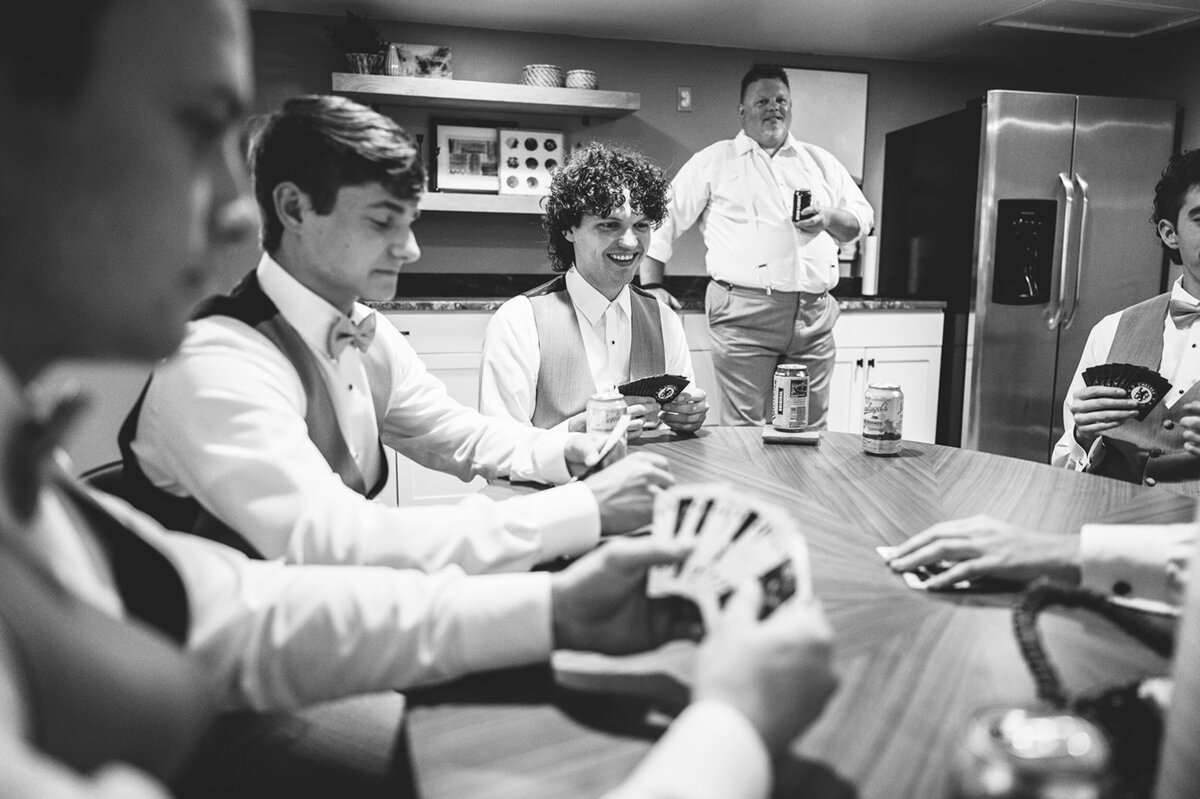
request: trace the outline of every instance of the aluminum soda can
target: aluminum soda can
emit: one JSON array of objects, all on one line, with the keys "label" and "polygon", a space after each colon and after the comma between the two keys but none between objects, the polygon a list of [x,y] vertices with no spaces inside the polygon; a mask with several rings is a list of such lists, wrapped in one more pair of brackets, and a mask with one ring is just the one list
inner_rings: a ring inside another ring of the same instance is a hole
[{"label": "aluminum soda can", "polygon": [[773,427],[778,430],[789,431],[801,431],[808,427],[808,419],[810,384],[807,367],[802,364],[778,364],[774,374],[774,406]]},{"label": "aluminum soda can", "polygon": [[[606,434],[612,431],[623,414],[627,413],[627,405],[621,394],[614,387],[599,391],[591,395],[586,406],[586,429],[588,433],[596,432]],[[623,458],[627,451],[627,438],[626,441],[619,441],[614,449],[613,460]]]},{"label": "aluminum soda can", "polygon": [[802,216],[801,212],[809,207],[811,203],[812,194],[810,190],[806,189],[796,189],[793,194],[792,221],[797,222],[801,220]]},{"label": "aluminum soda can", "polygon": [[1053,708],[990,708],[975,713],[969,721],[953,763],[953,796],[957,799],[1056,799],[1061,796],[1076,799],[1105,799],[1110,796],[1112,787],[1111,748],[1103,733],[1086,719]]},{"label": "aluminum soda can", "polygon": [[903,394],[898,384],[884,383],[871,383],[864,394],[862,432],[864,450],[867,454],[886,456],[894,456],[900,454],[903,419]]}]

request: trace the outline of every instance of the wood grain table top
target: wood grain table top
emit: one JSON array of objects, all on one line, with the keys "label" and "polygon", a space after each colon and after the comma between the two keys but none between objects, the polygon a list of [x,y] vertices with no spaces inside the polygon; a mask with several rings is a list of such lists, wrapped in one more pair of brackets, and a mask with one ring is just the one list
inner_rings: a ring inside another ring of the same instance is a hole
[{"label": "wood grain table top", "polygon": [[[981,513],[1047,532],[1075,534],[1085,522],[1175,522],[1193,518],[1194,500],[1176,494],[1011,458],[908,441],[897,458],[866,456],[856,435],[823,432],[819,446],[764,444],[757,428],[717,428],[691,436],[668,435],[630,447],[665,454],[679,483],[721,481],[788,508],[800,522],[808,540],[815,591],[824,603],[836,635],[835,666],[841,684],[819,722],[802,737],[777,776],[777,796],[935,799],[947,795],[950,760],[963,727],[974,710],[993,705],[1026,705],[1035,702],[1034,686],[1012,636],[1011,594],[932,595],[910,589],[882,563],[873,547],[900,542],[935,522]],[[660,652],[627,659],[556,655],[559,677],[547,666],[481,675],[439,689],[413,694],[409,722],[416,776],[425,799],[477,797],[589,797],[617,785],[644,754],[678,705],[690,663],[690,645],[673,645]],[[1039,621],[1050,657],[1071,692],[1083,692],[1166,671],[1167,664],[1099,619],[1048,610]],[[486,489],[494,497],[532,489],[505,485]]]}]

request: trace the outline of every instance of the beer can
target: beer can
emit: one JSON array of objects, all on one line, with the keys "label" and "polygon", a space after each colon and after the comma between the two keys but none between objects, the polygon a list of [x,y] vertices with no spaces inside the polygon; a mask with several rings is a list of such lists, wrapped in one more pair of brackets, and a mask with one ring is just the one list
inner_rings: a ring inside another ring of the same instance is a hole
[{"label": "beer can", "polygon": [[774,408],[773,425],[775,429],[786,431],[803,431],[808,426],[809,392],[810,385],[807,367],[802,364],[781,364],[776,367],[774,375]]},{"label": "beer can", "polygon": [[1077,799],[1106,799],[1112,792],[1111,748],[1103,733],[1087,719],[1049,708],[992,708],[979,711],[969,721],[953,762],[953,796],[957,799],[1057,799],[1062,796]]},{"label": "beer can", "polygon": [[796,189],[793,195],[792,220],[794,222],[800,221],[802,217],[801,212],[810,206],[812,194],[810,190],[806,189]]},{"label": "beer can", "polygon": [[[595,393],[590,396],[586,406],[586,429],[588,433],[596,432],[606,434],[612,431],[623,414],[627,413],[627,406],[623,397],[615,388],[609,388]],[[620,441],[614,451],[613,460],[623,458],[627,451],[627,441]]]},{"label": "beer can", "polygon": [[890,456],[899,455],[901,445],[903,418],[903,395],[899,385],[887,383],[871,383],[864,394],[862,432],[864,452],[873,455]]}]

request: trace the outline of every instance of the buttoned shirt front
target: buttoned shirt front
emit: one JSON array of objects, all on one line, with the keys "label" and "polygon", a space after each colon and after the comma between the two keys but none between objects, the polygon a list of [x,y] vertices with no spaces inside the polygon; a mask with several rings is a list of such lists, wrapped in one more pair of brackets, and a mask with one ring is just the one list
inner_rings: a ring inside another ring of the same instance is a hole
[{"label": "buttoned shirt front", "polygon": [[800,188],[812,191],[812,204],[847,210],[858,222],[860,235],[873,226],[873,210],[845,167],[830,152],[811,144],[799,142],[791,133],[774,156],[742,131],[735,138],[710,145],[689,159],[672,181],[672,198],[665,223],[654,233],[647,255],[665,263],[670,260],[674,240],[698,221],[706,243],[706,265],[709,276],[737,285],[788,291],[824,292],[837,284],[839,243],[827,230],[813,235],[799,231],[791,221],[793,191]]},{"label": "buttoned shirt front", "polygon": [[[490,320],[484,340],[481,364],[480,411],[486,415],[509,419],[528,425],[533,416],[541,357],[538,332],[529,298],[520,295],[505,302]],[[630,378],[631,316],[628,285],[611,302],[572,268],[565,275],[567,290],[573,304],[591,375],[597,389],[626,382]],[[680,317],[660,301],[659,306],[663,338],[666,373],[684,376],[695,381],[692,363]],[[565,430],[570,420],[565,420],[554,429]]]},{"label": "buttoned shirt front", "polygon": [[[1070,409],[1071,399],[1077,391],[1085,387],[1083,372],[1093,366],[1107,362],[1121,316],[1121,311],[1105,317],[1093,327],[1067,393],[1063,408],[1064,433],[1055,446],[1051,461],[1053,465],[1082,470],[1087,467],[1089,456],[1077,442],[1074,433],[1075,427],[1073,415]],[[1166,407],[1171,407],[1193,386],[1200,380],[1200,324],[1194,323],[1182,329],[1176,328],[1168,313],[1164,320],[1162,334],[1162,359],[1158,371],[1171,383],[1172,389],[1161,399]],[[1181,280],[1172,286],[1171,297],[1194,305],[1198,301],[1182,288]]]},{"label": "buttoned shirt front", "polygon": [[[169,493],[196,498],[212,514],[251,541],[264,556],[296,563],[369,564],[434,570],[455,563],[470,572],[521,570],[562,555],[579,555],[599,541],[599,511],[590,489],[580,482],[499,502],[475,494],[454,505],[394,508],[368,500],[344,484],[311,441],[304,418],[308,398],[295,368],[283,353],[254,328],[228,317],[212,316],[189,323],[183,344],[175,355],[157,367],[144,402],[133,449],[148,479]],[[487,418],[453,400],[395,327],[381,319],[366,355],[349,346],[335,362],[327,355],[325,334],[339,312],[296,281],[266,255],[256,270],[263,290],[314,351],[338,410],[338,423],[359,459],[377,446],[369,419],[376,420],[384,443],[421,464],[468,480],[475,475],[562,484],[570,478],[563,455],[566,435]],[[385,385],[375,387],[384,407],[376,414],[363,358],[378,362]],[[376,311],[356,304],[351,318],[358,320]]]}]

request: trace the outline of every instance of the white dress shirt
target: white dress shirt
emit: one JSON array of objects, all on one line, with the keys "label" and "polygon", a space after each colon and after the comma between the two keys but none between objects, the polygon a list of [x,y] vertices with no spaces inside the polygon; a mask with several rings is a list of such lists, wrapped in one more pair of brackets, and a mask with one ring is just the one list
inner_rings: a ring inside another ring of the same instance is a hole
[{"label": "white dress shirt", "polygon": [[868,232],[873,224],[873,210],[847,170],[831,153],[815,145],[799,142],[791,133],[773,156],[742,131],[734,139],[721,141],[707,147],[687,161],[672,181],[673,195],[664,224],[653,235],[647,255],[665,263],[670,260],[674,240],[698,221],[706,243],[706,267],[710,277],[737,285],[819,293],[837,285],[839,244],[827,230],[814,235],[798,231],[790,220],[795,189],[810,189],[813,204],[846,210],[858,220],[860,234]]},{"label": "white dress shirt", "polygon": [[1188,567],[1195,544],[1198,522],[1173,524],[1090,524],[1082,526],[1080,546],[1082,584],[1102,592],[1173,605],[1181,605]]},{"label": "white dress shirt", "polygon": [[[1054,447],[1051,464],[1081,471],[1088,466],[1088,454],[1079,445],[1074,436],[1074,420],[1070,408],[1071,397],[1085,386],[1083,372],[1093,366],[1107,362],[1122,312],[1118,312],[1105,317],[1093,327],[1067,393],[1063,408],[1064,433]],[[1172,407],[1200,378],[1200,325],[1194,324],[1182,330],[1176,328],[1168,313],[1163,325],[1163,356],[1158,372],[1171,383],[1172,387],[1162,401],[1167,408]],[[1172,299],[1179,299],[1193,305],[1198,302],[1176,281],[1171,292]]]},{"label": "white dress shirt", "polygon": [[[420,568],[431,571],[453,563],[470,572],[525,569],[561,555],[579,555],[599,539],[599,512],[592,492],[581,482],[500,502],[474,495],[453,506],[395,508],[367,500],[344,484],[310,439],[304,417],[307,398],[296,370],[283,353],[256,330],[239,321],[218,315],[190,323],[179,351],[157,368],[145,400],[133,449],[150,481],[174,495],[191,495],[222,521],[246,537],[268,558],[281,557],[292,563],[362,564]],[[326,353],[326,334],[338,311],[297,282],[266,255],[257,269],[262,288],[317,356],[334,401],[342,431],[371,484],[376,422],[384,443],[421,464],[467,480],[476,475],[561,484],[570,479],[563,456],[565,435],[486,418],[451,399],[442,383],[430,374],[401,333],[380,316],[368,355],[385,363],[389,381],[386,412],[376,417],[360,352],[348,346],[336,362]],[[356,304],[354,320],[376,312]]]},{"label": "white dress shirt", "polygon": [[[536,402],[536,392],[541,360],[538,332],[529,297],[518,295],[505,302],[490,319],[485,335],[481,360],[480,411],[485,415],[513,420],[530,426]],[[574,307],[591,375],[597,390],[629,381],[631,334],[630,290],[627,285],[611,303],[572,268],[565,273],[567,290]],[[663,338],[665,372],[686,377],[694,382],[694,372],[681,321],[676,313],[658,300]],[[570,420],[565,420],[553,429],[565,431]]]}]

